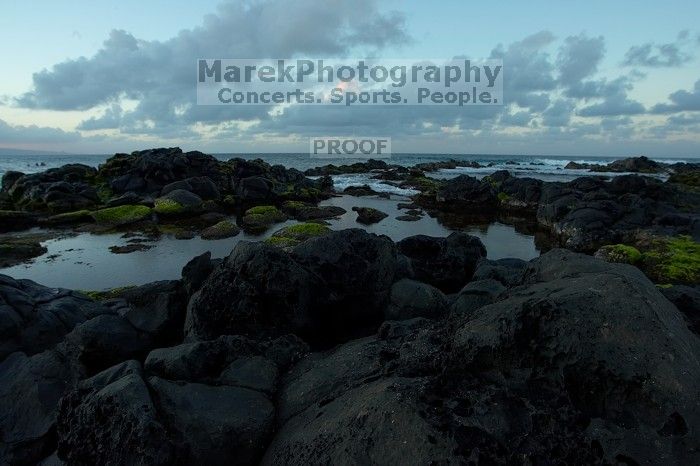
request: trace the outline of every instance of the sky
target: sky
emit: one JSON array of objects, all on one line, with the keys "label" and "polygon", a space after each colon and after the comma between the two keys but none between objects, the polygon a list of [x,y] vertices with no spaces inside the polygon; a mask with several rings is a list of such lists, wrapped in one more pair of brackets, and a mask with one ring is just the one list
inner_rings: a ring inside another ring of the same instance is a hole
[{"label": "sky", "polygon": [[[504,1],[298,0],[221,1],[141,0],[101,1],[0,0],[0,55],[3,65],[0,77],[0,148],[89,153],[127,152],[149,147],[174,146],[211,152],[302,152],[308,149],[308,136],[371,135],[391,136],[393,152],[614,156],[699,157],[700,149],[700,1]],[[503,59],[505,105],[482,107],[411,106],[407,107],[249,106],[196,106],[195,66],[197,58],[320,58],[365,56],[408,59],[466,57]]]}]

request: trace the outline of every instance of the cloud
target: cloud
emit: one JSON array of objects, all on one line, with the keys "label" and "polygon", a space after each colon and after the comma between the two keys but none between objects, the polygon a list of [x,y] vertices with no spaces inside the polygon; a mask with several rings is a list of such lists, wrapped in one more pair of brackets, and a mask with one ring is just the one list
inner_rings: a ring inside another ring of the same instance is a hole
[{"label": "cloud", "polygon": [[692,59],[692,55],[683,51],[682,48],[688,41],[689,35],[688,31],[681,31],[676,42],[661,44],[647,43],[637,46],[631,47],[626,53],[623,62],[623,66],[628,66],[651,67],[655,68],[662,67],[678,67],[683,65]]},{"label": "cloud", "polygon": [[78,130],[82,130],[89,131],[94,130],[117,129],[120,125],[123,112],[121,106],[115,103],[108,107],[100,117],[92,117],[80,123],[77,127]]},{"label": "cloud", "polygon": [[700,111],[700,80],[695,82],[693,91],[679,90],[669,95],[669,99],[672,103],[663,103],[655,105],[652,109],[652,113],[675,113],[683,111]]},{"label": "cloud", "polygon": [[562,127],[566,126],[570,123],[572,112],[574,108],[574,103],[570,100],[566,99],[556,100],[556,102],[542,113],[543,121],[543,125],[551,127]]},{"label": "cloud", "polygon": [[197,59],[205,57],[240,58],[282,58],[302,55],[335,56],[359,50],[369,53],[383,47],[405,43],[408,39],[402,14],[396,12],[380,13],[376,0],[340,0],[329,2],[302,0],[295,2],[293,8],[284,0],[270,0],[251,4],[227,3],[221,5],[215,15],[207,15],[200,27],[182,31],[168,41],[147,41],[138,39],[126,31],[115,29],[93,57],[68,60],[33,74],[33,89],[16,99],[16,105],[28,108],[62,110],[85,110],[114,103],[126,98],[138,101],[136,108],[118,116],[113,112],[100,119],[88,119],[82,125],[85,129],[114,124],[117,119],[130,125],[130,129],[139,128],[138,122],[152,121],[157,125],[190,124],[202,121],[226,121],[234,119],[263,119],[268,117],[266,107],[209,108],[204,111],[195,105],[195,84],[193,77]]},{"label": "cloud", "polygon": [[603,80],[587,84],[591,86],[589,97],[601,98],[602,102],[590,105],[579,110],[578,115],[586,117],[600,117],[613,116],[636,115],[645,113],[646,109],[642,104],[629,98],[627,94],[632,88],[632,83],[628,77],[624,76],[611,81]]},{"label": "cloud", "polygon": [[19,125],[11,125],[0,119],[0,141],[5,144],[12,144],[32,142],[33,143],[56,143],[75,142],[81,139],[80,133],[76,132],[67,132],[57,128],[46,127],[42,127],[34,125],[25,126]]},{"label": "cloud", "polygon": [[559,50],[557,61],[559,72],[559,81],[564,86],[571,86],[580,83],[584,78],[588,78],[595,73],[605,53],[605,44],[602,36],[590,38],[583,34],[576,36],[571,36],[566,38],[563,45]]}]

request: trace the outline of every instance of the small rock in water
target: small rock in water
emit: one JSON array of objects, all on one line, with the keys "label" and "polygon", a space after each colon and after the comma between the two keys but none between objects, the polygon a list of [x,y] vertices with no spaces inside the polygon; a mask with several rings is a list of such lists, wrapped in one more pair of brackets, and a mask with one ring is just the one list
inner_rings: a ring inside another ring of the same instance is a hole
[{"label": "small rock in water", "polygon": [[379,222],[388,216],[388,214],[373,208],[367,207],[352,207],[352,210],[358,213],[357,222],[367,225],[377,223]]},{"label": "small rock in water", "polygon": [[123,246],[111,246],[109,249],[111,253],[118,254],[126,254],[139,251],[145,251],[150,249],[154,247],[154,246],[141,243],[134,243]]}]

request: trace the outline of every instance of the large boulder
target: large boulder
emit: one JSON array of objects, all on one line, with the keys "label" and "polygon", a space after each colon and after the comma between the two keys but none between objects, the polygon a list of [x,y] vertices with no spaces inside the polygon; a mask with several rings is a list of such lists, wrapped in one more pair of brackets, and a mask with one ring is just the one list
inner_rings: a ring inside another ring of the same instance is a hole
[{"label": "large boulder", "polygon": [[312,238],[300,244],[293,249],[292,258],[322,280],[329,293],[328,299],[316,317],[324,331],[331,335],[358,335],[368,328],[373,328],[381,322],[390,294],[391,287],[396,278],[397,264],[397,252],[394,243],[387,237],[368,233],[358,228],[331,232],[323,236]]},{"label": "large boulder", "polygon": [[43,458],[51,454],[56,445],[55,425],[59,400],[73,382],[70,369],[61,355],[52,350],[30,356],[17,351],[0,363],[0,446],[0,456],[5,464],[36,464]]},{"label": "large boulder", "polygon": [[436,318],[443,316],[446,310],[446,306],[447,300],[441,291],[431,285],[408,279],[403,279],[398,281],[392,286],[390,302],[385,314],[386,320],[403,320],[412,319],[417,317]]},{"label": "large boulder", "polygon": [[129,309],[123,311],[123,315],[134,328],[149,335],[155,344],[169,344],[182,340],[182,332],[186,310],[186,297],[185,292],[180,281],[170,280],[172,281],[161,281],[126,289],[120,293],[120,298],[124,300]]},{"label": "large boulder", "polygon": [[214,182],[209,177],[203,176],[201,177],[194,177],[179,181],[174,182],[164,186],[161,191],[161,195],[165,195],[176,190],[184,190],[192,193],[204,200],[218,200],[221,196],[220,190]]},{"label": "large boulder", "polygon": [[75,361],[83,366],[89,374],[94,374],[106,368],[129,359],[136,359],[143,358],[153,346],[153,336],[134,327],[127,318],[117,315],[101,315],[76,326],[65,338],[68,350]]},{"label": "large boulder", "polygon": [[106,464],[163,465],[172,464],[175,459],[175,448],[168,436],[167,430],[159,420],[157,410],[139,364],[134,361],[115,366],[82,382],[76,389],[68,393],[61,401],[57,423],[58,457],[70,464]]},{"label": "large boulder", "polygon": [[184,333],[190,339],[211,339],[223,334],[233,334],[263,336],[277,336],[290,333],[310,334],[316,324],[311,314],[316,307],[315,303],[323,288],[321,280],[278,248],[264,243],[239,242],[223,263],[211,273],[200,289],[191,299],[188,306]]},{"label": "large boulder", "polygon": [[441,207],[448,209],[454,209],[468,207],[482,207],[495,206],[498,202],[496,192],[492,186],[487,182],[483,182],[467,175],[461,175],[447,181],[439,187],[436,196],[436,201],[441,203]]},{"label": "large boulder", "polygon": [[478,238],[459,232],[451,233],[447,238],[440,238],[423,235],[418,235],[406,238],[397,243],[398,250],[408,258],[410,263],[412,278],[432,285],[447,293],[456,292],[472,278],[477,264],[480,259],[486,256],[486,249]]},{"label": "large boulder", "polygon": [[[130,154],[116,154],[99,167],[99,177],[109,180],[110,187],[115,193],[120,194],[131,191],[140,194],[158,195],[164,187],[179,181],[186,181],[191,188],[193,184],[199,184],[199,181],[192,181],[193,178],[207,178],[213,182],[220,191],[229,188],[229,183],[221,168],[221,163],[213,157],[196,151],[183,153],[180,148],[160,148],[134,152]],[[181,186],[172,189],[182,189]]]},{"label": "large boulder", "polygon": [[97,316],[112,313],[109,309],[75,291],[45,287],[29,280],[16,280],[0,274],[0,361],[14,351],[21,351],[30,355],[49,349],[58,343],[77,325]]},{"label": "large boulder", "polygon": [[263,451],[273,426],[275,410],[271,402],[260,392],[244,388],[224,385],[214,386],[197,383],[177,383],[151,376],[149,380],[163,423],[167,426],[169,434],[177,447],[177,455],[180,460],[186,463],[202,462],[213,465],[225,465],[234,464],[247,465],[256,464]]}]

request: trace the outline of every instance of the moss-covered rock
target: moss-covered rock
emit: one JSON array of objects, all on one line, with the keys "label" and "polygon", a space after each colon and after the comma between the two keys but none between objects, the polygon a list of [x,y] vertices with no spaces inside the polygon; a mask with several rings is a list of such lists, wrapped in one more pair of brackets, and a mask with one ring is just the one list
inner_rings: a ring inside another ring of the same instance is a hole
[{"label": "moss-covered rock", "polygon": [[501,203],[505,203],[509,201],[510,200],[510,196],[507,193],[503,192],[499,192],[497,196],[498,198]]},{"label": "moss-covered rock", "polygon": [[195,194],[185,190],[180,189],[176,189],[159,198],[154,201],[154,210],[158,215],[175,216],[191,213],[197,213],[202,210],[203,200]]},{"label": "moss-covered rock", "polygon": [[277,231],[269,238],[265,241],[271,244],[281,247],[286,248],[292,247],[308,239],[324,235],[331,231],[330,228],[325,225],[318,223],[301,223],[285,227]]},{"label": "moss-covered rock", "polygon": [[159,214],[164,215],[176,215],[185,212],[185,208],[180,204],[172,199],[164,198],[159,198],[154,201],[154,211]]},{"label": "moss-covered rock", "polygon": [[43,223],[47,225],[64,225],[81,223],[93,221],[92,212],[86,209],[54,215],[44,220]]},{"label": "moss-covered rock", "polygon": [[675,173],[669,177],[668,182],[681,184],[692,187],[700,188],[700,170],[685,171],[687,172]]},{"label": "moss-covered rock", "polygon": [[260,232],[264,231],[273,224],[287,220],[287,216],[274,206],[266,205],[264,206],[258,206],[248,209],[242,219],[243,227],[247,230],[253,232]]},{"label": "moss-covered rock", "polygon": [[126,205],[103,209],[93,212],[92,215],[96,222],[102,225],[113,226],[120,226],[138,222],[148,219],[151,215],[152,209],[146,206],[140,205]]},{"label": "moss-covered rock", "polygon": [[635,265],[641,261],[642,255],[640,251],[635,247],[623,244],[615,244],[613,245],[607,245],[602,247],[596,252],[595,256],[608,262],[623,263]]},{"label": "moss-covered rock", "polygon": [[696,284],[700,281],[700,244],[694,241],[688,235],[671,238],[659,238],[653,241],[649,249],[642,254],[643,269],[657,283],[673,283]]},{"label": "moss-covered rock", "polygon": [[206,240],[222,239],[237,236],[240,232],[240,228],[236,224],[229,220],[224,220],[207,228],[202,232],[201,237]]},{"label": "moss-covered rock", "polygon": [[0,267],[8,267],[22,263],[46,253],[47,249],[38,242],[25,239],[1,238],[0,241]]}]

